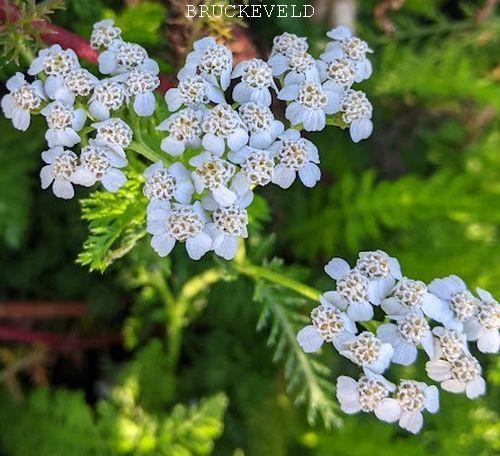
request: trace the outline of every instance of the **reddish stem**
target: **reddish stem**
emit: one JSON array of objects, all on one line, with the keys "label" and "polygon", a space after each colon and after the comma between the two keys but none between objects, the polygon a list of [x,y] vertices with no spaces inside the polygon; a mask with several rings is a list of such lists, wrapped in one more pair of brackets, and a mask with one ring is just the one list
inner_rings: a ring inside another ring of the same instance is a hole
[{"label": "reddish stem", "polygon": [[17,327],[12,328],[0,326],[0,341],[25,343],[30,344],[42,344],[57,352],[70,352],[100,348],[112,345],[116,345],[121,343],[121,335],[112,333],[86,338],[81,338],[76,335],[65,335],[33,330]]},{"label": "reddish stem", "polygon": [[65,317],[73,317],[82,318],[86,313],[86,308],[85,304],[78,302],[55,302],[34,301],[30,302],[8,302],[0,303],[0,318],[17,319],[41,319]]},{"label": "reddish stem", "polygon": [[[50,45],[58,44],[65,49],[72,48],[81,59],[94,64],[98,62],[98,52],[91,47],[88,41],[73,33],[63,28],[45,21],[35,21],[32,25],[42,32],[41,36],[44,42]],[[19,8],[5,0],[0,0],[0,20],[12,22],[16,20],[20,13]],[[160,92],[164,92],[175,85],[175,79],[169,75],[160,74],[160,85],[158,89]]]}]

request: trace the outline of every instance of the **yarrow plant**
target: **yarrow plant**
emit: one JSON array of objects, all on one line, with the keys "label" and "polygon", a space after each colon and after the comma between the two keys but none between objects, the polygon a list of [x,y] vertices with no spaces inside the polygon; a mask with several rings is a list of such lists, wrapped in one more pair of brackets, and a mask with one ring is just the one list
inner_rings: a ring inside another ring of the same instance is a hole
[{"label": "yarrow plant", "polygon": [[[395,385],[385,377],[391,364],[411,365],[417,360],[419,347],[427,359],[426,371],[429,378],[440,383],[443,390],[458,394],[464,393],[471,400],[487,393],[480,362],[470,352],[467,341],[475,341],[478,350],[484,353],[499,353],[500,305],[488,291],[477,288],[477,298],[467,288],[464,282],[456,275],[434,280],[427,286],[424,282],[404,277],[398,261],[381,250],[370,252],[361,252],[354,268],[341,258],[333,258],[325,267],[325,272],[336,281],[336,290],[326,292],[320,296],[320,305],[311,311],[311,324],[298,331],[297,341],[306,353],[316,352],[326,343],[331,343],[340,354],[362,368],[362,372],[358,380],[344,375],[337,377],[336,394],[342,410],[349,414],[360,412],[374,413],[377,418],[386,422],[398,422],[400,427],[412,433],[418,433],[423,426],[423,412],[436,413],[439,409],[439,392],[437,386],[411,379],[400,379]],[[385,320],[374,320],[374,308],[381,308]]]},{"label": "yarrow plant", "polygon": [[[155,93],[160,84],[158,63],[139,44],[123,41],[121,29],[108,19],[95,23],[89,45],[98,52],[99,77],[81,66],[76,53],[57,45],[41,50],[31,63],[28,73],[36,79],[29,81],[19,72],[7,82],[8,93],[2,100],[2,109],[16,129],[27,130],[32,115],[41,114],[46,118],[48,150],[41,154],[45,165],[40,173],[43,189],[51,186],[55,196],[72,199],[75,185],[90,187],[100,182],[105,190],[115,192],[127,183],[127,167],[132,166],[143,174],[143,194],[147,200],[146,229],[151,235],[151,246],[161,256],[169,255],[177,242],[185,243],[188,256],[197,260],[210,251],[228,260],[235,256],[239,239],[248,237],[248,207],[252,202],[254,188],[274,184],[286,190],[298,178],[307,187],[314,187],[321,177],[319,150],[302,132],[322,131],[328,124],[348,128],[355,143],[371,134],[371,105],[363,93],[352,89],[352,85],[370,76],[371,68],[366,56],[369,47],[344,27],[335,28],[327,34],[331,40],[318,60],[309,53],[307,39],[288,33],[275,37],[269,60],[254,58],[234,64],[231,50],[210,36],[195,42],[178,74],[178,85],[168,90],[164,97],[169,114],[151,129],[140,118],[154,116],[161,103]],[[379,304],[381,294],[398,273],[392,270],[387,282],[356,277],[356,273],[338,279],[350,282],[359,279],[358,295],[339,296],[340,311],[347,311],[346,327],[339,334],[352,333],[351,317],[355,322],[370,316],[371,306]],[[139,160],[129,154],[141,154]]]}]

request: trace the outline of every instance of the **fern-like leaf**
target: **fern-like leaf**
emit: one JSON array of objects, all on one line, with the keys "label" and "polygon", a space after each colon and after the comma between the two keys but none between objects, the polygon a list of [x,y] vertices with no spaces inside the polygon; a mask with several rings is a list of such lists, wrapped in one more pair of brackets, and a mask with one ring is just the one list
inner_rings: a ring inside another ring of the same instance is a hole
[{"label": "fern-like leaf", "polygon": [[98,270],[102,272],[114,261],[128,253],[145,234],[145,218],[146,200],[141,191],[141,178],[137,175],[128,174],[128,183],[116,193],[101,191],[94,192],[90,197],[82,201],[82,219],[89,221],[89,237],[83,245],[83,252],[78,256],[77,263],[89,266],[90,270]]}]

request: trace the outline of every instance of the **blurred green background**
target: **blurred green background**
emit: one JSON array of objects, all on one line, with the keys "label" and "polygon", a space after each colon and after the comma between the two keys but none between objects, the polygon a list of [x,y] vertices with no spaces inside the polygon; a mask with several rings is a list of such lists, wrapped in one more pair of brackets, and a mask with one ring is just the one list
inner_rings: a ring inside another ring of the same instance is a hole
[{"label": "blurred green background", "polygon": [[[500,363],[496,357],[480,355],[489,387],[487,397],[474,401],[442,392],[440,414],[425,417],[425,431],[413,437],[396,427],[378,422],[373,415],[344,416],[335,404],[333,385],[338,374],[356,375],[357,369],[329,349],[318,356],[302,358],[292,338],[314,304],[263,280],[249,278],[210,257],[195,263],[177,249],[169,260],[158,259],[143,236],[132,251],[101,273],[75,262],[88,235],[88,220],[82,220],[80,199],[89,212],[107,202],[81,188],[72,202],[58,200],[39,186],[40,151],[44,150],[43,120],[37,118],[26,135],[15,131],[3,117],[0,121],[0,395],[0,455],[175,455],[279,456],[284,455],[500,455],[499,393]],[[339,21],[350,23],[372,49],[373,77],[360,85],[374,105],[374,133],[370,139],[354,145],[338,127],[309,136],[320,147],[322,180],[313,190],[296,183],[287,191],[268,186],[253,206],[251,233],[247,249],[252,262],[325,291],[332,286],[321,268],[333,255],[354,259],[360,250],[382,249],[399,258],[406,276],[426,281],[452,273],[460,275],[473,288],[480,286],[500,297],[500,133],[497,113],[500,106],[499,19],[495,1],[423,0],[362,1],[346,0],[279,0],[283,4],[314,3],[315,19],[275,18],[233,23],[226,19],[188,21],[184,16],[185,2],[70,0],[52,16],[53,22],[88,38],[94,21],[111,16],[124,31],[123,38],[140,43],[162,63],[162,71],[174,73],[193,40],[211,33],[228,40],[236,53],[250,52],[252,42],[258,55],[267,56],[273,36],[286,31],[309,37],[311,51],[316,57],[326,41],[325,33]],[[416,366],[391,370],[393,377],[425,379],[422,354]],[[70,315],[52,311],[41,317],[32,309],[63,303]],[[4,82],[17,68],[4,58],[1,62],[0,78]],[[17,318],[8,313],[11,305],[25,303],[27,313]],[[119,208],[125,199],[110,202]],[[292,378],[300,383],[287,389]],[[210,276],[215,269],[223,280]]]}]

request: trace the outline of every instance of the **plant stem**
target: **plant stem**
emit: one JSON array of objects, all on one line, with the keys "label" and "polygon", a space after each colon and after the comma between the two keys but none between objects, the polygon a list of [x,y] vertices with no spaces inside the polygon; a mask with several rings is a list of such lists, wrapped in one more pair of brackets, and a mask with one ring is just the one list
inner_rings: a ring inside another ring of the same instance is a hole
[{"label": "plant stem", "polygon": [[194,277],[185,283],[177,297],[168,299],[166,308],[167,314],[167,363],[172,373],[176,368],[180,354],[182,338],[182,329],[187,324],[186,315],[189,310],[192,299],[196,297],[199,293],[206,289],[211,285],[222,279],[222,270],[218,268],[211,268]]},{"label": "plant stem", "polygon": [[247,262],[243,263],[239,263],[233,262],[231,265],[235,271],[254,279],[263,279],[294,291],[308,299],[315,301],[318,301],[321,293],[317,290],[300,282],[283,275],[270,270],[264,267],[256,266]]},{"label": "plant stem", "polygon": [[152,162],[163,161],[165,162],[165,158],[159,153],[153,150],[148,146],[142,142],[132,141],[128,148],[129,149],[143,156]]}]

